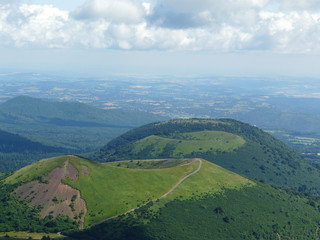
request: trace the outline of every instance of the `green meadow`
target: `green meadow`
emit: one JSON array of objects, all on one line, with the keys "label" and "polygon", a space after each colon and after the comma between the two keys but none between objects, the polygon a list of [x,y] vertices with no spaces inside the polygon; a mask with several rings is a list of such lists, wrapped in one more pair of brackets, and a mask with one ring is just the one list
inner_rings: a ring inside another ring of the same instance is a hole
[{"label": "green meadow", "polygon": [[[168,168],[144,169],[130,168],[118,166],[113,163],[102,164],[78,158],[72,158],[70,162],[79,170],[79,177],[77,181],[68,178],[63,181],[75,188],[80,190],[82,198],[86,201],[88,212],[85,221],[85,225],[88,226],[107,218],[121,214],[138,207],[152,200],[160,197],[167,192],[182,178],[197,169],[199,162],[193,161],[189,162],[182,161],[183,164]],[[83,165],[88,168],[90,174],[83,174]],[[132,161],[137,164],[140,161]],[[126,165],[124,161],[122,165]]]},{"label": "green meadow", "polygon": [[[79,170],[79,179],[75,182],[70,179],[66,179],[65,182],[75,188],[79,189],[87,204],[88,212],[85,221],[87,227],[104,219],[124,213],[131,209],[137,208],[152,200],[155,200],[167,192],[182,178],[198,169],[200,162],[192,159],[171,160],[167,159],[157,160],[145,160],[125,161],[106,163],[102,164],[81,159],[76,159],[72,158],[71,163]],[[176,198],[183,198],[187,199],[194,196],[223,191],[223,189],[239,189],[245,186],[253,186],[255,184],[249,180],[202,159],[202,166],[200,171],[186,179],[171,193],[166,197],[157,202],[154,207],[156,209],[166,202],[170,201]],[[89,175],[81,173],[85,165],[89,170]]]},{"label": "green meadow", "polygon": [[225,189],[240,189],[245,186],[254,186],[255,183],[237,174],[227,170],[215,164],[209,162],[205,160],[202,160],[202,166],[200,171],[196,174],[188,178],[184,181],[169,195],[168,194],[167,200],[172,200],[176,198],[183,199],[187,199],[191,197],[199,196],[203,196],[205,194],[214,194],[222,191]]},{"label": "green meadow", "polygon": [[193,152],[203,152],[212,151],[229,152],[234,150],[240,147],[245,144],[245,140],[241,137],[234,134],[225,132],[217,131],[200,131],[202,132],[180,133],[176,133],[166,137],[153,135],[144,138],[136,142],[133,149],[132,153],[140,153],[147,150],[151,150],[151,155],[157,156],[163,152],[165,148],[169,146],[170,150],[173,150],[172,157],[178,157],[183,154],[183,155],[190,154]]},{"label": "green meadow", "polygon": [[160,169],[174,167],[183,164],[189,163],[194,160],[192,159],[159,159],[157,160],[154,159],[150,160],[140,160],[132,161],[134,160],[127,161],[109,162],[108,165],[113,166],[123,167],[133,169]]},{"label": "green meadow", "polygon": [[[100,163],[75,156],[68,155],[44,160],[28,166],[16,172],[4,181],[8,184],[24,183],[36,179],[41,180],[45,180],[48,174],[57,167],[62,167],[67,159],[78,171],[78,179],[75,181],[68,177],[62,180],[63,182],[81,191],[81,196],[86,202],[88,211],[85,218],[85,225],[89,226],[105,219],[115,216],[123,214],[132,209],[136,209],[153,200],[156,200],[165,194],[183,178],[198,169],[200,162],[193,159],[170,159],[148,160],[133,160],[105,163]],[[171,193],[166,197],[162,199],[155,204],[155,209],[162,206],[163,204],[176,198],[182,198],[187,199],[194,196],[199,196],[209,193],[215,193],[227,188],[230,189],[239,189],[243,186],[254,185],[251,181],[202,159],[202,166],[200,171],[186,179]]]},{"label": "green meadow", "polygon": [[39,233],[21,232],[0,232],[0,238],[4,237],[4,239],[14,238],[21,239],[42,239],[43,235],[44,236],[50,237],[50,239],[59,239],[64,237],[64,236],[59,234],[53,233]]}]

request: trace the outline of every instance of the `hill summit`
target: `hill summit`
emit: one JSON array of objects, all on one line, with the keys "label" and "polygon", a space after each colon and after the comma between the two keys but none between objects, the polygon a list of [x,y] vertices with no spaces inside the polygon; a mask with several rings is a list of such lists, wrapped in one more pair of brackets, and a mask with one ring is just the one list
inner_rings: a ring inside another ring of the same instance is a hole
[{"label": "hill summit", "polygon": [[189,119],[187,120],[174,120],[163,122],[149,124],[129,131],[111,141],[97,152],[93,158],[99,161],[115,161],[127,159],[170,158],[202,158],[237,173],[242,175],[278,185],[292,188],[301,191],[306,191],[316,194],[320,194],[320,188],[318,184],[320,181],[320,171],[316,168],[308,163],[290,148],[269,134],[251,125],[230,119]]},{"label": "hill summit", "polygon": [[222,188],[230,189],[254,185],[254,183],[238,175],[228,171],[218,166],[201,159],[168,159],[125,161],[103,164],[71,155],[56,157],[42,160],[19,170],[4,180],[4,184],[16,186],[14,192],[21,200],[28,200],[32,206],[42,206],[40,217],[65,215],[76,220],[83,226],[89,226],[105,220],[112,219],[139,208],[147,203],[162,199],[171,200],[178,196],[186,198],[196,195],[219,192]]}]

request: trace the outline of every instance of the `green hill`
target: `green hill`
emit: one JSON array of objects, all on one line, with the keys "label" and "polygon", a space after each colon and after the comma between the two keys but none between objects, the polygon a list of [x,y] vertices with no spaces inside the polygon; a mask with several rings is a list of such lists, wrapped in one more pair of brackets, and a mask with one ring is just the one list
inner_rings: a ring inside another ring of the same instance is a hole
[{"label": "green hill", "polygon": [[[65,173],[61,179],[62,183],[66,184],[81,192],[81,196],[86,202],[86,215],[84,219],[85,226],[89,226],[102,220],[122,214],[128,211],[139,207],[151,201],[162,197],[167,200],[173,199],[178,196],[187,198],[194,195],[200,195],[204,193],[214,193],[219,191],[223,188],[238,188],[242,186],[253,184],[248,180],[204,160],[201,160],[201,167],[200,160],[190,159],[168,160],[170,159],[158,160],[124,161],[120,162],[102,164],[74,156],[68,155],[50,159],[46,159],[33,164],[19,170],[12,175],[5,179],[5,184],[14,185],[19,184],[16,193],[22,198],[31,200],[31,204],[38,205],[37,198],[41,196],[44,200],[46,198],[39,193],[39,187],[29,183],[35,180],[42,183],[41,191],[53,192],[55,193],[59,191],[55,189],[56,185],[50,187],[50,174],[54,171],[60,171]],[[169,190],[183,178],[196,171],[199,167],[199,172],[192,177],[193,181],[186,179],[171,193],[167,197],[163,197]],[[62,197],[54,194],[50,198],[56,197],[60,202]],[[56,205],[52,204],[49,208],[53,211]],[[42,211],[46,211],[45,207]]]},{"label": "green hill", "polygon": [[49,146],[47,146],[38,142],[32,141],[28,139],[17,134],[13,134],[5,131],[0,130],[0,152],[5,153],[23,153],[28,151],[33,152],[31,151],[46,152],[62,152],[66,150],[66,149]]},{"label": "green hill", "polygon": [[[130,160],[105,163],[100,163],[70,155],[66,155],[39,161],[17,171],[0,182],[0,231],[61,232],[76,239],[106,239],[110,240],[123,239],[236,239],[317,239],[320,215],[320,198],[299,194],[260,182],[250,180],[200,158],[178,159]],[[228,134],[228,140],[234,148],[244,146],[242,138]],[[195,134],[199,137],[207,137],[213,140],[213,136],[221,138],[221,132],[207,135]],[[79,232],[79,227],[84,229]]]},{"label": "green hill", "polygon": [[75,152],[80,152],[91,151],[104,144],[113,138],[123,133],[128,130],[144,124],[166,119],[163,117],[144,112],[134,111],[126,111],[117,109],[109,110],[99,109],[82,103],[72,102],[51,102],[25,96],[19,96],[8,101],[0,105],[0,123],[3,130],[15,133],[44,142],[48,142],[54,145],[71,149]]},{"label": "green hill", "polygon": [[111,141],[92,157],[99,161],[115,161],[127,159],[172,158],[202,158],[219,165],[227,169],[242,175],[278,185],[292,188],[301,191],[305,191],[315,194],[320,194],[320,171],[316,168],[305,161],[295,152],[280,141],[268,134],[257,128],[241,122],[229,119],[209,120],[211,119],[193,119],[189,120],[174,120],[165,122],[149,124],[127,132]]},{"label": "green hill", "polygon": [[56,147],[43,144],[39,142],[32,141],[22,136],[4,131],[0,130],[0,172],[6,172],[15,170],[27,165],[33,162],[42,158],[50,156],[59,155],[66,153],[71,150],[61,147]]}]

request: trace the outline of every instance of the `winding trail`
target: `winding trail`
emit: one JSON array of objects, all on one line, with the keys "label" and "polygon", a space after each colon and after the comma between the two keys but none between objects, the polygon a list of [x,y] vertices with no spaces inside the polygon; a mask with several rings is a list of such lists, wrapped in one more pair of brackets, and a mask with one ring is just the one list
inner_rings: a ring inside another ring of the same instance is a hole
[{"label": "winding trail", "polygon": [[122,215],[125,215],[138,209],[146,205],[151,202],[153,202],[159,199],[165,198],[167,196],[177,188],[183,181],[192,176],[198,172],[199,172],[202,166],[202,160],[199,158],[195,158],[194,162],[195,161],[199,161],[200,162],[199,167],[195,171],[191,173],[179,180],[179,182],[173,186],[170,190],[161,196],[152,200],[149,201],[145,203],[139,207],[131,209],[124,213],[113,216],[102,220],[91,225],[92,228],[94,226],[100,224],[107,221],[118,217]]},{"label": "winding trail", "polygon": [[195,161],[199,161],[200,163],[198,169],[195,171],[182,178],[179,182],[166,193],[157,199],[161,199],[164,198],[177,188],[184,180],[190,177],[195,174],[201,169],[202,165],[202,160],[198,158],[195,158]]}]

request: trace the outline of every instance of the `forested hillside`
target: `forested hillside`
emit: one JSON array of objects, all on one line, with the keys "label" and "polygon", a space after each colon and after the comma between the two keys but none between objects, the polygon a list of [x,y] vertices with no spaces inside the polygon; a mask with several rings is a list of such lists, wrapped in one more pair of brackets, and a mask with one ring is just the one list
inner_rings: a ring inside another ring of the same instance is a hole
[{"label": "forested hillside", "polygon": [[145,112],[133,111],[126,111],[118,109],[105,110],[93,107],[82,103],[74,102],[51,102],[25,96],[19,96],[8,101],[0,105],[0,123],[3,130],[15,133],[45,142],[58,146],[72,149],[76,152],[82,152],[91,151],[103,145],[113,138],[123,133],[128,130],[144,124],[166,119],[163,117]]},{"label": "forested hillside", "polygon": [[43,158],[56,155],[60,155],[67,152],[71,150],[61,147],[57,147],[45,145],[39,142],[32,141],[24,137],[4,131],[0,130],[0,172],[6,172],[15,170]]},{"label": "forested hillside", "polygon": [[258,183],[257,186],[244,188],[240,190],[226,190],[225,192],[213,195],[209,194],[200,198],[196,197],[189,199],[176,199],[164,205],[158,212],[154,213],[152,204],[143,207],[128,216],[124,216],[117,219],[106,222],[85,231],[80,232],[76,232],[70,235],[77,239],[96,240],[157,240],[172,239],[199,240],[226,239],[230,240],[257,239],[271,240],[278,239],[292,239],[307,240],[319,238],[319,214],[320,203],[319,199],[301,195],[266,184]]},{"label": "forested hillside", "polygon": [[[126,159],[167,158],[167,157],[180,158],[199,157],[215,163],[225,168],[245,176],[265,181],[271,183],[292,188],[301,191],[307,191],[311,193],[320,194],[320,188],[318,184],[320,181],[320,170],[307,163],[295,152],[280,141],[259,129],[248,124],[229,119],[210,120],[208,119],[193,119],[191,120],[174,120],[165,122],[150,124],[141,127],[127,132],[111,141],[93,156],[96,160],[103,161],[114,161]],[[211,132],[225,133],[223,138],[218,136],[211,139],[208,134]],[[233,145],[233,148],[226,149],[216,146],[222,145],[228,143]],[[227,134],[233,134],[233,136],[228,137]]]}]

